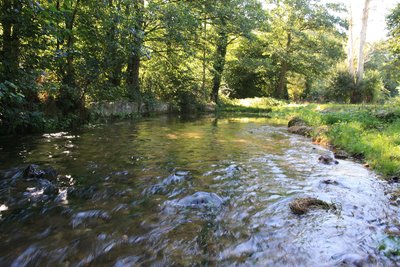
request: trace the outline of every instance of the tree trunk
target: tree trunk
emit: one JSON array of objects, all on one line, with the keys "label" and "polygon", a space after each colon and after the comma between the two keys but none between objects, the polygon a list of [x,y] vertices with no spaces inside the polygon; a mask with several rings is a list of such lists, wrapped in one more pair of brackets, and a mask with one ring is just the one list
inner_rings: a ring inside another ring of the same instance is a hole
[{"label": "tree trunk", "polygon": [[84,106],[82,90],[76,86],[75,73],[74,61],[75,47],[74,48],[75,37],[73,31],[75,24],[77,14],[80,3],[80,0],[76,0],[74,8],[71,1],[71,13],[65,13],[65,25],[66,41],[65,45],[66,55],[66,61],[61,63],[60,70],[63,70],[63,77],[62,81],[63,85],[60,89],[60,93],[58,99],[58,105],[63,114],[66,115],[72,112],[83,112]]},{"label": "tree trunk", "polygon": [[133,99],[134,99],[139,96],[138,95],[140,91],[140,66],[141,60],[140,55],[135,52],[134,54],[130,56],[128,60],[127,75],[127,84],[129,91],[129,96]]},{"label": "tree trunk", "polygon": [[353,18],[352,7],[350,3],[350,8],[349,29],[348,50],[348,63],[349,73],[351,77],[353,77],[355,76],[354,63],[354,58],[353,51],[354,47],[353,38]]},{"label": "tree trunk", "polygon": [[144,0],[134,0],[133,3],[133,11],[136,19],[134,27],[133,40],[133,50],[128,58],[127,75],[126,81],[129,93],[129,97],[133,100],[139,100],[136,98],[140,98],[140,76],[141,54],[141,50],[143,43],[143,16]]},{"label": "tree trunk", "polygon": [[17,14],[14,13],[14,10],[18,10],[19,13],[22,8],[22,3],[18,0],[4,0],[2,7],[1,21],[3,28],[3,41],[2,62],[4,69],[4,79],[12,81],[18,76],[20,53],[20,26],[18,22]]},{"label": "tree trunk", "polygon": [[[59,71],[60,74],[62,78],[63,77],[65,76],[64,70],[64,66],[63,61],[59,61],[58,63]],[[60,38],[57,37],[56,44],[56,51],[57,53],[61,53],[61,43]],[[57,12],[60,13],[60,0],[57,0],[56,5]],[[60,28],[58,16],[57,15],[56,20],[57,29],[60,31]]]},{"label": "tree trunk", "polygon": [[[107,54],[105,62],[105,69],[107,69],[109,73],[108,81],[114,86],[121,86],[122,64],[119,56],[118,49],[118,45],[119,41],[117,34],[117,26],[118,21],[113,12],[110,19],[112,20],[110,28],[108,29],[106,43],[106,50]],[[115,8],[113,0],[109,0],[109,8],[111,9]]]},{"label": "tree trunk", "polygon": [[[289,65],[286,59],[282,59],[281,63],[281,67],[280,71],[278,84],[276,89],[275,96],[279,99],[289,99],[289,97],[287,87],[287,74],[289,67]],[[289,51],[291,44],[292,38],[291,33],[288,33],[286,47],[286,52],[289,53]]]},{"label": "tree trunk", "polygon": [[67,31],[66,50],[67,54],[66,59],[65,73],[63,81],[64,84],[69,86],[71,87],[75,87],[75,79],[74,56],[74,37],[73,30],[76,17],[79,5],[80,0],[77,0],[76,3],[75,7],[72,12],[71,16],[66,16],[65,23],[65,27]]},{"label": "tree trunk", "polygon": [[363,78],[364,70],[364,48],[366,41],[366,37],[368,22],[369,12],[369,8],[370,0],[365,0],[364,5],[362,20],[362,25],[360,35],[360,42],[358,58],[357,79],[357,85],[358,83],[359,85]]},{"label": "tree trunk", "polygon": [[206,60],[207,52],[206,44],[207,36],[207,24],[206,13],[204,13],[203,24],[203,48],[202,67],[202,84],[203,100],[205,101],[207,100],[206,83],[206,68],[207,64]]},{"label": "tree trunk", "polygon": [[219,90],[222,78],[222,76],[225,66],[225,59],[227,50],[228,42],[228,37],[224,29],[225,23],[223,22],[222,24],[223,28],[219,33],[216,50],[215,56],[215,60],[213,66],[213,84],[212,89],[211,98],[218,106],[219,102]]}]

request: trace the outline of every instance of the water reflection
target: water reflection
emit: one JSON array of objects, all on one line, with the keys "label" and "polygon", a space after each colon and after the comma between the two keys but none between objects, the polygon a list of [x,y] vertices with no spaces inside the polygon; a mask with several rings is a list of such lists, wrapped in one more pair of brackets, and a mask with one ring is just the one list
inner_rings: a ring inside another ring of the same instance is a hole
[{"label": "water reflection", "polygon": [[[318,162],[318,157],[329,152],[304,138],[288,134],[285,128],[270,126],[267,120],[258,118],[194,119],[188,121],[169,117],[162,117],[137,123],[127,122],[102,125],[89,128],[79,133],[58,133],[19,139],[2,140],[0,166],[3,170],[32,163],[52,166],[60,172],[57,182],[58,192],[54,197],[42,198],[46,193],[39,188],[32,189],[23,183],[18,189],[1,184],[0,229],[0,265],[28,266],[37,265],[85,266],[186,265],[248,265],[329,266],[342,264],[367,265],[394,265],[397,256],[385,254],[378,249],[387,238],[387,228],[395,225],[397,217],[396,208],[390,205],[386,192],[391,189],[367,169],[353,162],[340,160],[338,165],[323,165]],[[290,213],[289,202],[298,197],[314,197],[339,206],[339,213],[316,211],[300,216]],[[30,203],[21,202],[27,192]]]}]

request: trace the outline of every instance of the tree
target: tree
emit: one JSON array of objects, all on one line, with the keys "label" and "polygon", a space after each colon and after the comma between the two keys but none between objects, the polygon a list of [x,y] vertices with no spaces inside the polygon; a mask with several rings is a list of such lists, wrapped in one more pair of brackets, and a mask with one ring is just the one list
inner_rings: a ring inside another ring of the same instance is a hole
[{"label": "tree", "polygon": [[357,78],[357,84],[360,84],[363,78],[364,70],[364,46],[365,48],[367,30],[369,13],[369,7],[371,0],[365,0],[364,2],[364,6],[362,16],[362,20],[360,36],[360,41],[358,57]]},{"label": "tree", "polygon": [[392,52],[395,56],[397,61],[399,61],[400,59],[400,4],[397,4],[397,5],[391,12],[387,17],[386,22],[387,20],[387,27],[389,31],[389,46]]},{"label": "tree", "polygon": [[219,100],[218,96],[222,78],[225,67],[226,57],[228,45],[241,36],[250,37],[253,29],[255,29],[264,18],[260,3],[254,0],[219,0],[211,4],[212,3],[208,3],[207,7],[214,32],[215,40],[214,44],[215,48],[214,54],[212,59],[213,63],[212,72],[212,84],[211,99],[218,104]]},{"label": "tree", "polygon": [[271,1],[270,18],[271,29],[268,34],[269,47],[268,52],[277,65],[276,82],[275,89],[273,96],[280,99],[288,99],[289,95],[287,86],[288,82],[288,74],[291,72],[305,76],[308,86],[313,77],[317,77],[327,72],[334,63],[343,56],[342,47],[342,43],[344,36],[343,31],[346,26],[345,22],[338,17],[334,15],[332,11],[339,12],[345,10],[339,5],[328,4],[324,5],[317,1],[291,0]]}]

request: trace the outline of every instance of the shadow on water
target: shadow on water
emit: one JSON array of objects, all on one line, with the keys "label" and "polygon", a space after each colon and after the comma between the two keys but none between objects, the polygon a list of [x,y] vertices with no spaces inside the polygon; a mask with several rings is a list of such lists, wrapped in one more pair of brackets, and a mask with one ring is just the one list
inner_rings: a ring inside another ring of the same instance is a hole
[{"label": "shadow on water", "polygon": [[[400,231],[396,206],[391,204],[388,193],[392,188],[363,166],[347,160],[339,160],[339,164],[327,165],[318,162],[318,157],[332,153],[302,137],[291,135],[282,127],[270,126],[267,119],[242,117],[216,119],[211,117],[199,118],[158,117],[146,119],[140,122],[121,122],[93,125],[77,133],[61,132],[19,139],[1,139],[0,169],[2,169],[0,183],[0,266],[88,266],[185,265],[256,265],[260,266],[281,265],[295,266],[370,265],[395,265],[399,255],[397,235]],[[313,197],[335,205],[338,212],[316,210],[300,216],[290,212],[289,204],[298,197]],[[40,171],[43,166],[51,166],[59,172],[56,176],[50,178]],[[35,163],[39,165],[33,175],[24,178],[26,165]]]}]

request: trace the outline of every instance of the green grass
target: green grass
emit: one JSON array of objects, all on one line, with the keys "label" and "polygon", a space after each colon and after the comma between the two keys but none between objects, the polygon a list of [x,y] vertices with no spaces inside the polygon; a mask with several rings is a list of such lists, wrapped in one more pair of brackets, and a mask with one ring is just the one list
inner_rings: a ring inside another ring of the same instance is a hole
[{"label": "green grass", "polygon": [[[248,100],[231,100],[221,110],[231,112],[250,112],[258,113],[262,116],[268,114],[272,123],[286,124],[292,117],[298,117],[306,121],[309,125],[314,127],[313,138],[323,143],[332,145],[364,160],[372,168],[387,177],[400,174],[400,107],[392,103],[385,105],[354,105],[332,104],[304,104],[300,105],[288,104],[267,98],[264,99]],[[261,111],[269,111],[267,114]]]}]

